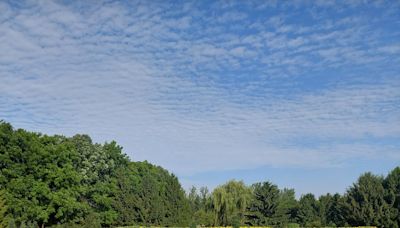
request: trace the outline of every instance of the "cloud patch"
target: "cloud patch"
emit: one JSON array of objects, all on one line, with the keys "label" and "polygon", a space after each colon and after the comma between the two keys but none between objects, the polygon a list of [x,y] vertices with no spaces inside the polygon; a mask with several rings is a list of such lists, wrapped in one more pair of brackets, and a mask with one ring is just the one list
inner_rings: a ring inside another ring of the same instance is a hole
[{"label": "cloud patch", "polygon": [[[286,166],[309,167],[338,167],[352,159],[361,157],[373,160],[377,157],[399,160],[400,145],[393,142],[400,137],[400,60],[398,41],[400,35],[397,31],[399,15],[392,12],[399,5],[373,5],[353,4],[359,11],[324,1],[313,4],[305,2],[299,5],[271,1],[267,4],[234,2],[225,4],[219,2],[209,11],[206,2],[189,2],[182,6],[168,2],[158,3],[145,1],[80,3],[65,4],[51,1],[27,3],[0,3],[0,118],[10,122],[16,126],[52,134],[89,133],[97,141],[116,140],[125,147],[125,152],[134,159],[152,161],[180,174],[196,173],[214,170],[228,170],[237,167]],[[386,10],[378,15],[374,9]],[[376,18],[362,13],[362,9]]]}]

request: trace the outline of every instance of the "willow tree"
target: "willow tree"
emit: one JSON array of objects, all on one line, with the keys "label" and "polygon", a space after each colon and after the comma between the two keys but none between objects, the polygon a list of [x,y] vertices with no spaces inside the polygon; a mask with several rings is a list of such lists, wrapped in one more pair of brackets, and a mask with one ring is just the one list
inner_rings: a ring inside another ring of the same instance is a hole
[{"label": "willow tree", "polygon": [[231,180],[225,184],[218,187],[213,191],[212,196],[212,202],[214,210],[215,219],[214,221],[215,225],[221,225],[225,226],[230,225],[236,225],[243,224],[245,212],[247,207],[250,200],[250,189],[241,181]]}]

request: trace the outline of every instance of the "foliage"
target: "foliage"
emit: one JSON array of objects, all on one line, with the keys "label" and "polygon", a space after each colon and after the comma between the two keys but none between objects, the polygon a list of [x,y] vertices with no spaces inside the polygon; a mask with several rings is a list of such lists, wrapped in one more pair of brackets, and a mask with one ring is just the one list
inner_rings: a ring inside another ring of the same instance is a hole
[{"label": "foliage", "polygon": [[134,162],[129,165],[127,169],[123,169],[119,170],[118,188],[116,196],[115,207],[119,214],[119,221],[125,225],[131,224],[150,225],[159,225],[161,224],[170,226],[177,225],[188,225],[190,217],[189,210],[189,201],[186,199],[185,194],[179,183],[177,177],[160,167],[152,165],[147,162]]},{"label": "foliage", "polygon": [[243,224],[244,217],[246,209],[250,199],[250,189],[241,181],[231,180],[225,184],[218,187],[213,191],[212,196],[212,203],[215,215],[215,225],[221,225],[225,226],[227,225],[231,225],[235,222],[236,223]]},{"label": "foliage", "polygon": [[276,214],[279,203],[279,196],[280,192],[277,186],[272,184],[269,182],[259,183],[253,184],[252,189],[252,199],[248,208],[248,212],[246,215],[247,219],[246,222],[250,225],[255,226],[259,226],[272,225],[276,222],[272,219]]},{"label": "foliage", "polygon": [[80,224],[88,227],[118,225],[132,223],[155,225],[165,224],[170,226],[187,224],[190,216],[187,212],[189,207],[188,201],[176,177],[160,167],[154,166],[146,162],[131,162],[122,152],[122,148],[114,142],[101,144],[93,143],[90,137],[86,135],[76,135],[70,138],[62,136],[48,136],[19,129],[15,131],[9,123],[0,122],[0,183],[9,193],[8,201],[9,205],[8,211],[17,225],[36,222],[40,226],[48,226],[60,224]]},{"label": "foliage", "polygon": [[345,226],[346,224],[346,219],[344,215],[345,213],[344,202],[344,198],[340,195],[337,193],[333,195],[328,194],[319,198],[320,206],[320,215],[322,222],[323,225],[328,226]]},{"label": "foliage", "polygon": [[0,228],[2,228],[6,227],[6,216],[7,208],[8,208],[6,203],[5,196],[5,192],[4,190],[0,190]]},{"label": "foliage", "polygon": [[294,189],[290,189],[284,188],[286,189],[280,190],[276,212],[273,217],[273,222],[272,224],[280,226],[286,226],[287,224],[294,223],[296,220],[296,210],[298,203],[296,199],[295,198],[295,193]]},{"label": "foliage", "polygon": [[400,167],[397,167],[389,173],[387,177],[385,179],[383,184],[386,192],[386,201],[389,205],[391,208],[390,215],[391,219],[389,220],[393,221],[392,227],[400,227]]},{"label": "foliage", "polygon": [[192,215],[192,219],[191,224],[195,226],[195,225],[199,225],[209,227],[214,225],[214,211],[213,211],[211,195],[206,187],[202,187],[199,191],[193,186],[189,191],[189,193],[187,197],[189,201]]},{"label": "foliage", "polygon": [[395,168],[385,177],[365,173],[350,187],[344,195],[336,194],[326,194],[317,198],[311,194],[305,194],[296,201],[294,189],[281,189],[269,182],[256,183],[248,187],[241,181],[231,180],[210,192],[204,187],[197,189],[193,187],[186,195],[180,184],[177,177],[161,167],[146,162],[133,162],[122,152],[122,148],[114,142],[100,144],[92,142],[88,135],[78,135],[67,137],[58,135],[50,136],[13,128],[10,124],[0,121],[0,227],[106,227],[127,225],[146,226],[227,226],[238,227],[243,225],[285,227],[308,226],[312,227],[331,226],[357,226],[400,227],[400,167]]},{"label": "foliage", "polygon": [[77,157],[77,153],[65,137],[59,136],[50,137],[45,135],[27,132],[23,130],[18,130],[14,131],[9,124],[3,124],[0,128],[0,145],[1,161],[0,165],[1,173],[0,184],[5,187],[10,194],[8,199],[9,211],[14,217],[17,223],[25,221],[36,221],[40,224],[51,224],[56,222],[64,222],[77,219],[86,209],[84,203],[79,201],[81,189],[80,181],[81,177],[74,166],[74,161]]},{"label": "foliage", "polygon": [[312,226],[321,226],[321,223],[320,218],[318,215],[318,201],[316,200],[314,195],[310,193],[309,193],[305,195],[302,195],[299,201],[297,215],[297,217],[299,224],[309,227]]},{"label": "foliage", "polygon": [[366,173],[359,177],[358,181],[348,190],[345,196],[345,202],[347,222],[351,225],[356,226],[370,226],[393,227],[391,216],[392,212],[390,207],[385,198],[385,194],[386,192],[383,186],[383,178],[370,173]]}]

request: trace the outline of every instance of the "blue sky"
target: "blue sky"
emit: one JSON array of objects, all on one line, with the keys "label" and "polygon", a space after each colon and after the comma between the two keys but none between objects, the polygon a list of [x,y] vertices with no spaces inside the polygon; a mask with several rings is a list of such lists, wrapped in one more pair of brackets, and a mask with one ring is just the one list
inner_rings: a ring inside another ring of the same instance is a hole
[{"label": "blue sky", "polygon": [[400,163],[400,1],[252,1],[0,1],[0,118],[19,128],[69,136],[78,133],[88,133],[97,142],[116,140],[133,160],[146,160],[162,166],[177,174],[185,188],[193,185],[214,187],[232,178],[241,179],[250,184],[257,181],[270,180],[282,187],[296,188],[298,194],[309,192],[319,195],[328,192],[343,192],[362,172],[371,171],[383,175]]}]

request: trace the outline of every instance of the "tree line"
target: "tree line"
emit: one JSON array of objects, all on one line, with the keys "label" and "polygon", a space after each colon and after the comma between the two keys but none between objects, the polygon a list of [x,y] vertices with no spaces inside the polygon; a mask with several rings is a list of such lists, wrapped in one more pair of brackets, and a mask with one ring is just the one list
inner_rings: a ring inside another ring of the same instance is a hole
[{"label": "tree line", "polygon": [[249,186],[240,181],[233,180],[217,187],[211,192],[205,187],[198,189],[192,187],[186,194],[176,176],[161,167],[145,162],[133,162],[122,152],[122,148],[114,141],[101,144],[93,142],[89,136],[79,134],[72,137],[58,135],[50,136],[21,129],[15,129],[8,123],[0,120],[0,227],[109,227],[131,225],[180,227],[211,226],[263,226],[286,227],[306,226],[311,227],[334,226],[355,226],[372,225],[380,227],[400,227],[400,167],[395,168],[386,177],[365,173],[343,194],[326,194],[317,198],[312,194],[306,194],[296,199],[294,189],[280,189],[271,182],[260,182]]}]

